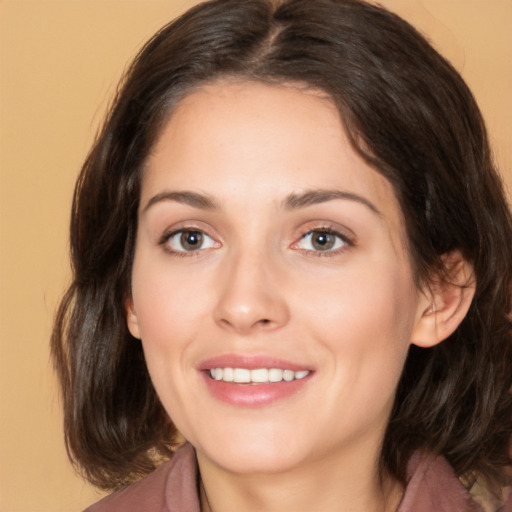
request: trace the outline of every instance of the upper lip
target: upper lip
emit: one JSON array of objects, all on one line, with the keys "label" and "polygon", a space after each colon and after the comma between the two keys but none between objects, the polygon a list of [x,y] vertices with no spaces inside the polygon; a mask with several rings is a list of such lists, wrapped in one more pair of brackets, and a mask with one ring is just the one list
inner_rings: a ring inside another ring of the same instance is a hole
[{"label": "upper lip", "polygon": [[311,367],[293,362],[280,358],[267,355],[255,355],[233,354],[225,354],[212,357],[200,362],[197,369],[204,371],[214,368],[227,368],[225,367],[236,368],[255,369],[262,368],[277,368],[285,370],[300,371],[306,370],[311,371]]}]

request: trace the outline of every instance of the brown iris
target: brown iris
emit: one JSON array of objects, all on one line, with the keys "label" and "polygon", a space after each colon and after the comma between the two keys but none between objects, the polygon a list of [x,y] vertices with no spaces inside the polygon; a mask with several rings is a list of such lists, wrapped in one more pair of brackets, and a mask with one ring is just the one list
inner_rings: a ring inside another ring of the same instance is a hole
[{"label": "brown iris", "polygon": [[325,232],[316,232],[312,234],[311,243],[315,250],[323,251],[332,249],[335,243],[336,238],[333,234]]},{"label": "brown iris", "polygon": [[180,243],[183,248],[188,251],[192,251],[200,249],[202,245],[203,239],[203,234],[198,231],[184,231],[180,237]]}]

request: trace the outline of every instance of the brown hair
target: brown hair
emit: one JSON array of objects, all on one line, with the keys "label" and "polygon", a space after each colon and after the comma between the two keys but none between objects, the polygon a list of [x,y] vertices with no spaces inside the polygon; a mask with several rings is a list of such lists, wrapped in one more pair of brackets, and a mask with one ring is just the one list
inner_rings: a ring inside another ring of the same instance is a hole
[{"label": "brown hair", "polygon": [[497,483],[501,468],[509,463],[507,451],[512,425],[512,333],[510,320],[512,271],[512,222],[500,181],[494,167],[481,114],[467,86],[448,62],[438,54],[416,30],[391,12],[358,0],[216,0],[199,5],[159,31],[143,48],[127,73],[107,119],[85,163],[76,186],[71,221],[71,249],[73,280],[58,310],[52,340],[53,357],[63,388],[66,438],[69,454],[90,481],[103,488],[118,488],[153,470],[157,458],[170,456],[177,436],[151,385],[140,344],[128,333],[123,303],[130,292],[130,280],[143,164],[162,125],[176,103],[195,87],[225,76],[276,83],[295,82],[322,89],[335,101],[355,149],[392,183],[405,217],[411,255],[419,286],[443,272],[442,254],[458,249],[473,265],[478,288],[468,314],[453,336],[429,350],[411,347],[382,449],[382,466],[404,482],[407,461],[414,450],[422,448],[445,455],[458,474],[481,474]]}]

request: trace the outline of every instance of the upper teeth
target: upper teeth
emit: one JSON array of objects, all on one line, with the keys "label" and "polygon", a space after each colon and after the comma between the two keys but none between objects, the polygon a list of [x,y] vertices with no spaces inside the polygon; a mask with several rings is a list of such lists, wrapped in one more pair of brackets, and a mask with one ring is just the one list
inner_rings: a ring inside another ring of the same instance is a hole
[{"label": "upper teeth", "polygon": [[222,380],[226,382],[245,383],[262,383],[286,381],[299,380],[309,375],[310,371],[306,370],[298,371],[286,370],[275,368],[268,369],[264,368],[255,369],[233,368],[227,367],[225,368],[214,368],[210,370],[210,376],[216,380]]}]

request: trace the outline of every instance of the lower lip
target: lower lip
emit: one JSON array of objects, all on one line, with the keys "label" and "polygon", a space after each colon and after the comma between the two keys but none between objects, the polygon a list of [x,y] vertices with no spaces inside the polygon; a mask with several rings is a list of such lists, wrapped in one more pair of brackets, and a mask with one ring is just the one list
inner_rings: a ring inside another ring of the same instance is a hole
[{"label": "lower lip", "polygon": [[276,383],[258,384],[243,384],[212,379],[207,372],[202,372],[209,392],[216,398],[231,405],[245,407],[262,407],[284,399],[294,395],[302,390],[310,380],[312,373],[302,379],[290,381],[281,381]]}]

